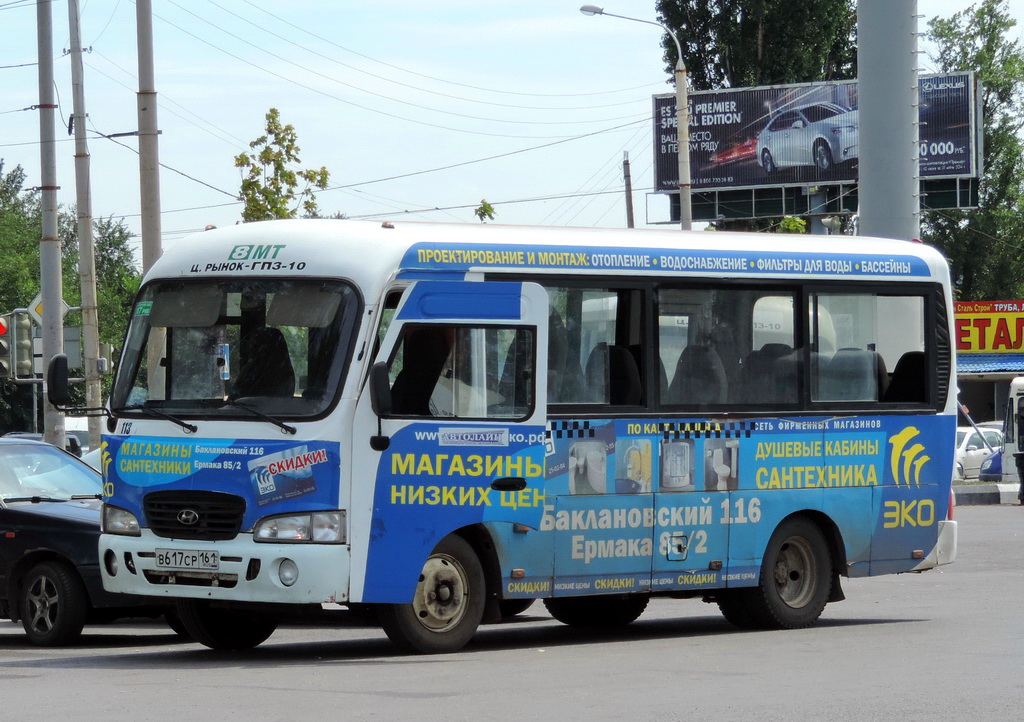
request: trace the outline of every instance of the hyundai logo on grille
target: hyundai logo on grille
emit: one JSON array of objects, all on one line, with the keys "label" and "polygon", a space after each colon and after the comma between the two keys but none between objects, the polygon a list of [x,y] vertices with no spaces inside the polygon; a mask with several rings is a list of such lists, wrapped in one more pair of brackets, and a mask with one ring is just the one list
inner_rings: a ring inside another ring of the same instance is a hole
[{"label": "hyundai logo on grille", "polygon": [[177,513],[177,519],[180,524],[187,526],[193,526],[199,522],[199,513],[192,509],[184,509]]}]

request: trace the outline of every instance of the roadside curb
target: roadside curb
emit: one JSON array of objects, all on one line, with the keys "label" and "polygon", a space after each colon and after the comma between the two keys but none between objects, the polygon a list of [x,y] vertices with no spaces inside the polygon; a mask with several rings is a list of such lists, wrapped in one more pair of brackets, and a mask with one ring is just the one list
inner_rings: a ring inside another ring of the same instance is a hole
[{"label": "roadside curb", "polygon": [[963,506],[995,504],[1006,504],[1015,505],[1019,503],[1018,498],[1019,484],[992,483],[988,484],[953,485],[956,506]]}]

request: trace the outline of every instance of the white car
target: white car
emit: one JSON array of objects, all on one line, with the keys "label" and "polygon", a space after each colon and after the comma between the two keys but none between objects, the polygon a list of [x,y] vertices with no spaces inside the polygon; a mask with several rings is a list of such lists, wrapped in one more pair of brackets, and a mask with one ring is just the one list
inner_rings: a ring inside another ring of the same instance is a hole
[{"label": "white car", "polygon": [[978,425],[978,430],[971,426],[957,427],[954,478],[969,481],[978,479],[982,462],[994,452],[1001,450],[1003,443],[1003,436],[1000,422],[989,422]]},{"label": "white car", "polygon": [[835,164],[857,159],[859,128],[858,111],[848,109],[834,103],[820,102],[779,111],[772,117],[768,124],[757,136],[757,162],[769,176],[783,168],[805,166],[815,166],[822,171],[828,170]]}]

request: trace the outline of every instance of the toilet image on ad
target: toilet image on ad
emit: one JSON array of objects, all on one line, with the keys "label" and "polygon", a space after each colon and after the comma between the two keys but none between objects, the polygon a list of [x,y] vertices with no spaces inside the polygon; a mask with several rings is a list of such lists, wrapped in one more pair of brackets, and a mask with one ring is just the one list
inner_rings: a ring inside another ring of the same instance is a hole
[{"label": "toilet image on ad", "polygon": [[589,494],[605,494],[607,487],[607,455],[605,441],[578,441],[570,448],[569,459],[570,491],[573,495]]},{"label": "toilet image on ad", "polygon": [[706,469],[705,489],[709,491],[725,491],[737,488],[738,477],[739,441],[734,439],[726,440],[708,440],[705,447]]}]

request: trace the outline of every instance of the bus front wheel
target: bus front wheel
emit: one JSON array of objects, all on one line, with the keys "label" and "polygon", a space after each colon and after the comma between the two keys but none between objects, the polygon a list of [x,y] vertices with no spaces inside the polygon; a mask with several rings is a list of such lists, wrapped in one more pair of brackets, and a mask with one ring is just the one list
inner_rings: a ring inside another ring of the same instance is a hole
[{"label": "bus front wheel", "polygon": [[278,619],[255,611],[217,607],[207,600],[184,599],[177,602],[176,615],[184,628],[194,640],[212,649],[219,650],[244,650],[254,648],[270,637],[278,626]]},{"label": "bus front wheel", "polygon": [[831,557],[823,534],[817,525],[807,518],[797,517],[785,521],[775,530],[767,546],[761,568],[759,583],[756,587],[726,590],[716,595],[717,603],[727,620],[742,628],[773,629],[792,629],[806,627],[815,623],[824,609],[830,595],[832,583]]},{"label": "bus front wheel", "polygon": [[470,544],[460,537],[453,535],[442,540],[434,549],[426,561],[420,574],[412,603],[406,604],[381,605],[378,611],[380,624],[391,641],[403,651],[431,654],[455,652],[465,646],[470,640],[481,623],[485,604],[485,581],[482,565]]}]

